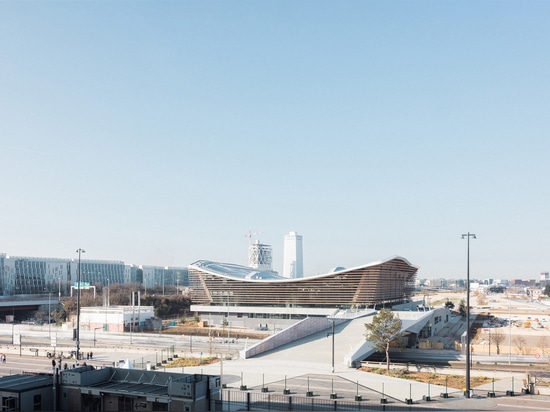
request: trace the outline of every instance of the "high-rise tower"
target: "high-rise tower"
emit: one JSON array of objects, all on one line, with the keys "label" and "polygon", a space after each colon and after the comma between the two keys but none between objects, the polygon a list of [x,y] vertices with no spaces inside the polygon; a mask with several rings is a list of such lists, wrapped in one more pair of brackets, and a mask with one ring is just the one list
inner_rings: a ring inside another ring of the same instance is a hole
[{"label": "high-rise tower", "polygon": [[303,278],[303,259],[302,236],[297,234],[298,233],[292,230],[289,234],[284,236],[284,257],[283,276],[287,278]]},{"label": "high-rise tower", "polygon": [[249,255],[248,253],[249,266],[255,269],[267,271],[272,271],[272,250],[270,245],[260,244],[258,240],[253,243],[249,243]]}]

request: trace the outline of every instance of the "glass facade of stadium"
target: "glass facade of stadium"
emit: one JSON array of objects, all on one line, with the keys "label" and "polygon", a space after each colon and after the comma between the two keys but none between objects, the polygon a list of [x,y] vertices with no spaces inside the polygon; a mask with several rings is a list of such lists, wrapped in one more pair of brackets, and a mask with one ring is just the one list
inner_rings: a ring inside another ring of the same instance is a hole
[{"label": "glass facade of stadium", "polygon": [[417,268],[401,257],[394,257],[389,259],[349,269],[341,269],[330,273],[297,279],[280,278],[275,272],[261,272],[249,267],[201,260],[191,264],[188,269],[192,303],[197,307],[201,307],[203,311],[209,307],[214,311],[236,312],[236,307],[243,311],[248,307],[280,308],[280,312],[293,308],[327,309],[334,310],[353,308],[377,308],[394,305],[409,300],[414,290]]}]

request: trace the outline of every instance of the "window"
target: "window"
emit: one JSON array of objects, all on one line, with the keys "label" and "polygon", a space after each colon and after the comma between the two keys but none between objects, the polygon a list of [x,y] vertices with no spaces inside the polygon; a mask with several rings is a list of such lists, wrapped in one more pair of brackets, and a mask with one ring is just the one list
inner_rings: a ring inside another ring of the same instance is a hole
[{"label": "window", "polygon": [[129,411],[133,410],[133,399],[129,397],[121,396],[119,397],[118,398],[118,411]]},{"label": "window", "polygon": [[36,411],[40,411],[42,410],[41,399],[41,395],[39,394],[35,395],[34,394],[33,403],[33,410]]},{"label": "window", "polygon": [[167,411],[169,410],[168,405],[168,403],[154,402],[152,404],[152,411]]},{"label": "window", "polygon": [[12,397],[3,397],[2,400],[2,410],[5,411],[15,411],[17,406],[16,398]]}]

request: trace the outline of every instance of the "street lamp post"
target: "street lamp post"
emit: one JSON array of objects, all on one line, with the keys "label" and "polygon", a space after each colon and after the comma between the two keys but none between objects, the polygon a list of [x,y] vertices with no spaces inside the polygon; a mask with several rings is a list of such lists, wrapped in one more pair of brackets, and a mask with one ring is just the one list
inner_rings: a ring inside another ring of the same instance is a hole
[{"label": "street lamp post", "polygon": [[50,341],[51,339],[51,292],[49,292],[48,307],[48,320],[49,336]]},{"label": "street lamp post", "polygon": [[101,329],[103,328],[94,328],[94,349],[96,346],[96,330]]},{"label": "street lamp post", "polygon": [[470,348],[470,280],[469,271],[470,265],[469,261],[470,247],[470,238],[476,239],[476,235],[468,232],[467,234],[462,234],[462,239],[467,238],[467,277],[466,286],[467,290],[466,309],[466,374],[465,378],[466,394],[465,394],[467,398],[470,398],[470,394],[471,390],[470,385],[470,355],[471,357]]},{"label": "street lamp post", "polygon": [[491,328],[488,328],[489,334],[489,357],[491,354]]},{"label": "street lamp post", "polygon": [[332,335],[332,355],[331,372],[334,373],[334,358],[335,340],[334,342],[335,336],[335,319],[328,319],[331,323],[331,327],[332,329],[330,333],[327,333],[327,337],[330,335]]},{"label": "street lamp post", "polygon": [[14,304],[12,307],[12,345],[14,345],[15,344],[14,339],[14,331],[15,315],[14,316],[15,308]]},{"label": "street lamp post", "polygon": [[512,299],[509,294],[508,297],[508,365],[512,365]]},{"label": "street lamp post", "polygon": [[231,343],[230,338],[230,334],[231,322],[228,321],[228,333],[227,337],[228,345],[228,349],[230,352],[230,347]]},{"label": "street lamp post", "polygon": [[76,342],[76,355],[77,363],[80,358],[79,353],[80,355],[80,312],[81,290],[81,254],[86,252],[80,248],[75,251],[78,253],[77,283],[78,290],[77,297],[77,319]]},{"label": "street lamp post", "polygon": [[335,329],[334,331],[335,326],[335,322],[336,321],[332,320],[332,359],[332,363],[331,372],[334,373],[334,359],[335,341],[334,343],[335,335]]}]

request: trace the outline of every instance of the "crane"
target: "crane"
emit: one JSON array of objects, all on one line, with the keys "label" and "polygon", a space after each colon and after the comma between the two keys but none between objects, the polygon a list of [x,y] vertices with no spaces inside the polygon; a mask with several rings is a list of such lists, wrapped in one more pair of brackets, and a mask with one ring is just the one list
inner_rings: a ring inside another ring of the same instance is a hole
[{"label": "crane", "polygon": [[251,242],[251,240],[253,236],[258,234],[262,234],[264,232],[252,232],[249,230],[244,236],[249,238],[249,245]]}]

